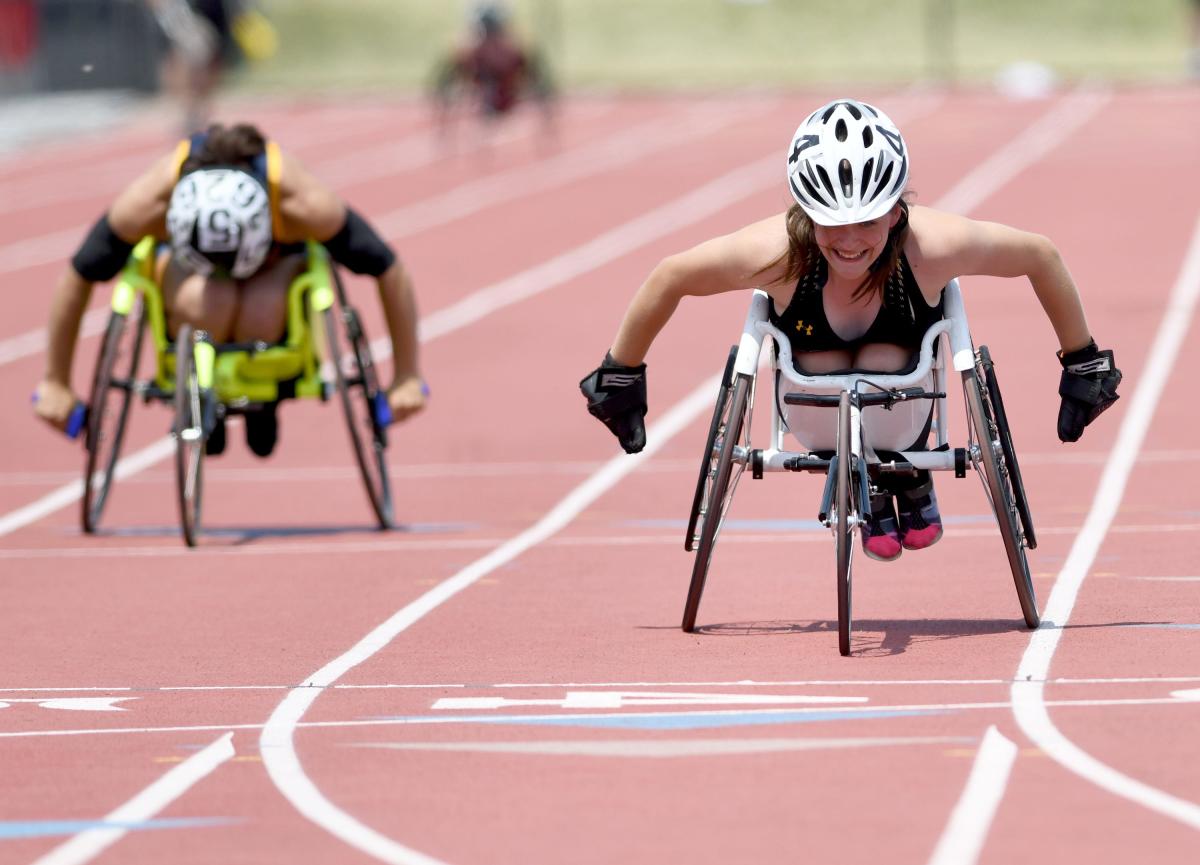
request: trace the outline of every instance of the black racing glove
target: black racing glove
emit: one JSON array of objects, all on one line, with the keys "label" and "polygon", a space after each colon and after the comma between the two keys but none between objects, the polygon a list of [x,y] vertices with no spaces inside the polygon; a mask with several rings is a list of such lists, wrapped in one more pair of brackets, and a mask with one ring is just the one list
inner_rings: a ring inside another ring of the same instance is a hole
[{"label": "black racing glove", "polygon": [[607,353],[604,362],[580,382],[580,389],[588,401],[588,411],[605,424],[618,439],[626,453],[638,453],[644,448],[646,441],[644,418],[647,411],[646,365],[624,366],[615,362]]},{"label": "black racing glove", "polygon": [[1122,379],[1122,372],[1115,367],[1113,352],[1109,350],[1100,351],[1093,340],[1083,348],[1066,354],[1058,353],[1063,369],[1058,392],[1062,398],[1058,421],[1058,436],[1062,442],[1076,442],[1086,427],[1118,399],[1117,388]]}]

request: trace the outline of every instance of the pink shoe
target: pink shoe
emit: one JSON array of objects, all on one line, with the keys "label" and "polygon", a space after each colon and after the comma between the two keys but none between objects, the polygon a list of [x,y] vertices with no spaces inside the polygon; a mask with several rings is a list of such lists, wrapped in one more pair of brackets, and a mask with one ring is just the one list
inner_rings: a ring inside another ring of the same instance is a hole
[{"label": "pink shoe", "polygon": [[912,550],[924,549],[936,543],[943,535],[942,521],[931,481],[917,490],[898,493],[897,499],[899,526],[903,547]]},{"label": "pink shoe", "polygon": [[891,495],[873,496],[871,502],[871,514],[862,527],[862,545],[866,556],[881,561],[890,561],[899,557],[903,550],[897,525],[897,518]]}]

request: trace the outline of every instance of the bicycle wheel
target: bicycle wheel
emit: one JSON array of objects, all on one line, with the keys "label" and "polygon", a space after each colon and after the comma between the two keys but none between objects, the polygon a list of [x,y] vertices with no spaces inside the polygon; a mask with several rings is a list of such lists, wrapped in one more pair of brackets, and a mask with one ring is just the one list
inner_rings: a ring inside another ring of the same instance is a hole
[{"label": "bicycle wheel", "polygon": [[183,537],[189,547],[195,547],[200,527],[202,507],[202,473],[205,447],[204,400],[197,376],[194,346],[195,332],[190,324],[180,328],[175,344],[175,362],[176,372],[174,401],[175,419],[174,423],[176,482],[180,518]]},{"label": "bicycle wheel", "polygon": [[851,451],[851,412],[849,392],[842,392],[838,410],[837,461],[836,469],[833,524],[836,545],[839,653],[844,657],[850,654],[852,623],[851,596],[851,572],[857,514],[854,505],[855,496],[852,484],[856,476],[851,470],[854,457]]},{"label": "bicycle wheel", "polygon": [[355,455],[372,509],[382,530],[392,527],[393,508],[386,456],[386,427],[391,417],[386,394],[380,389],[368,344],[355,308],[341,303],[340,317],[351,350],[343,356],[339,341],[337,315],[332,308],[325,310],[325,325],[330,355],[335,369],[337,387]]},{"label": "bicycle wheel", "polygon": [[979,365],[984,372],[985,395],[991,402],[995,418],[998,436],[1011,482],[1016,507],[1022,523],[1025,545],[1029,549],[1036,549],[1037,543],[1033,522],[1017,459],[1010,428],[1004,408],[1001,393],[996,376],[994,365],[987,346],[980,346],[977,353]]},{"label": "bicycle wheel", "polygon": [[712,469],[712,455],[721,423],[732,388],[732,374],[737,355],[738,347],[734,345],[730,351],[721,381],[700,467],[685,539],[685,551],[692,552],[699,540],[696,529],[704,502],[704,496]]},{"label": "bicycle wheel", "polygon": [[132,397],[136,388],[136,378],[144,335],[145,312],[139,298],[130,315],[115,312],[110,315],[93,377],[85,436],[86,456],[84,480],[84,493],[81,503],[82,528],[85,533],[93,533],[98,525],[110,492],[122,444]]},{"label": "bicycle wheel", "polygon": [[696,554],[682,622],[682,629],[686,632],[693,631],[715,543],[737,483],[744,468],[744,460],[735,463],[734,454],[735,448],[749,449],[749,404],[752,381],[749,376],[738,374],[735,378],[731,393],[720,416],[713,442],[708,454],[708,469],[698,517],[701,523]]},{"label": "bicycle wheel", "polygon": [[979,474],[1000,530],[1025,622],[1031,630],[1039,625],[1040,619],[1013,492],[1012,481],[1000,442],[992,404],[980,383],[977,370],[967,370],[962,373],[969,425],[969,452],[971,461]]}]

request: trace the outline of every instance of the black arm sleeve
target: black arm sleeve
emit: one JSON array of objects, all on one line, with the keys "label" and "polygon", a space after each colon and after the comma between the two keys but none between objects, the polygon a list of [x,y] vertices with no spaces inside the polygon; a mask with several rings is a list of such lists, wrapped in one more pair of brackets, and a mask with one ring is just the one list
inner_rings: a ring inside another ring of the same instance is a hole
[{"label": "black arm sleeve", "polygon": [[355,273],[378,277],[390,268],[396,261],[395,252],[354,209],[346,207],[346,222],[339,231],[323,244],[335,260]]},{"label": "black arm sleeve", "polygon": [[93,282],[103,282],[111,279],[119,273],[127,260],[133,245],[119,237],[113,230],[105,213],[96,222],[73,257],[71,263],[76,272],[84,279]]}]

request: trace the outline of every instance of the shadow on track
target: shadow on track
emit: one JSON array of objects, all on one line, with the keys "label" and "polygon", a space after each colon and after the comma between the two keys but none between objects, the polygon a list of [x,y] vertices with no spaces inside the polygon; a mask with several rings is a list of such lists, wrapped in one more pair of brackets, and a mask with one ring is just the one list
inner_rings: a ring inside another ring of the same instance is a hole
[{"label": "shadow on track", "polygon": [[[901,654],[914,644],[940,640],[988,636],[1013,633],[1031,634],[1019,618],[985,619],[855,620],[852,651],[855,656],[888,656]],[[718,623],[696,627],[695,633],[703,636],[740,637],[779,636],[801,634],[837,634],[837,620],[804,620],[800,621],[766,620],[761,621]],[[1125,621],[1087,624],[1069,624],[1065,629],[1079,629],[1160,626],[1168,623],[1158,622]],[[677,629],[677,626],[643,626],[643,629]],[[1054,624],[1047,622],[1042,625],[1043,630],[1052,629]]]}]

